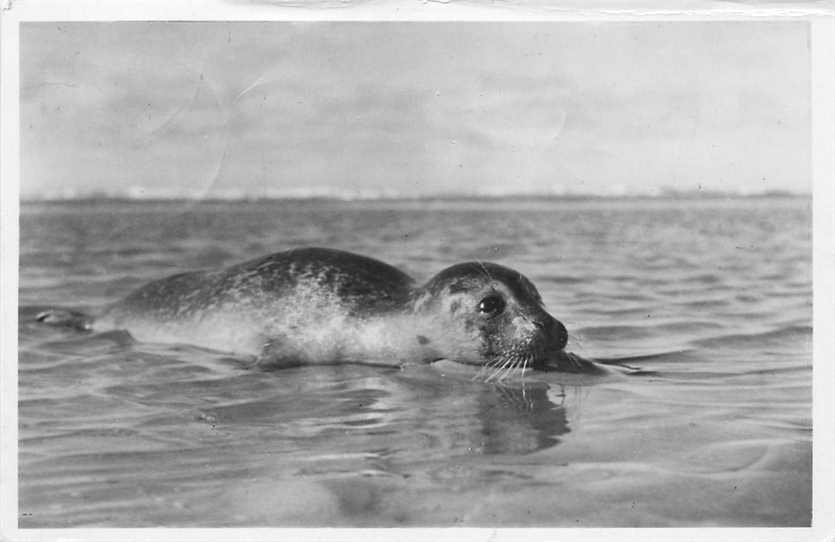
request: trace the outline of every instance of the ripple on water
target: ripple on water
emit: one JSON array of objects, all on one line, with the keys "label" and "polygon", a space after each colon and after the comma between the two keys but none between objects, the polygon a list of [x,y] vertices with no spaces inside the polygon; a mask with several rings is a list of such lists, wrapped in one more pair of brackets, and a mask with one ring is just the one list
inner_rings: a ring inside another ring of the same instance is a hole
[{"label": "ripple on water", "polygon": [[807,325],[800,326],[787,326],[763,333],[721,335],[713,337],[691,341],[692,345],[700,347],[709,348],[742,347],[755,345],[760,347],[769,346],[783,346],[787,344],[793,345],[804,340],[810,340],[812,335],[812,327]]},{"label": "ripple on water", "polygon": [[586,340],[608,340],[608,341],[625,339],[626,340],[655,337],[657,334],[656,330],[649,326],[617,325],[606,325],[602,326],[589,326],[578,329],[574,332]]},{"label": "ripple on water", "polygon": [[[125,204],[22,206],[19,396],[19,499],[22,527],[99,526],[697,526],[809,526],[811,509],[811,254],[808,200],[736,200],[681,202],[347,202],[259,202],[228,204]],[[583,357],[603,358],[605,376],[531,372],[487,384],[470,368],[446,365],[389,369],[344,365],[261,372],[223,353],[183,345],[143,344],[121,334],[83,334],[34,324],[34,315],[57,302],[83,311],[97,310],[141,282],[184,269],[222,264],[301,245],[327,245],[361,252],[402,265],[420,280],[457,261],[478,256],[518,269],[533,279],[549,309],[569,327],[573,351],[580,337]]]}]

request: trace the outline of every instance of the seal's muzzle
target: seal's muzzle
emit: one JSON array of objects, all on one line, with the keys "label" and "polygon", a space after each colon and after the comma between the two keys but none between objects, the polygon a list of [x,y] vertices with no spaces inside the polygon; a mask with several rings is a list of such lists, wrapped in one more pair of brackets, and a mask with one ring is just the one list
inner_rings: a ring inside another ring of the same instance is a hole
[{"label": "seal's muzzle", "polygon": [[559,351],[565,348],[568,336],[565,326],[560,322],[549,315],[546,321],[542,323],[536,321],[536,324],[542,327],[548,340],[546,344],[546,351],[551,352]]}]

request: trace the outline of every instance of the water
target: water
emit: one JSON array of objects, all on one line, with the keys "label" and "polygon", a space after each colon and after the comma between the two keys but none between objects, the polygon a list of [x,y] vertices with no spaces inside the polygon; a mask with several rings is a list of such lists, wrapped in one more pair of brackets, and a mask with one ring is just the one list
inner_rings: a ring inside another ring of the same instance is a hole
[{"label": "water", "polygon": [[[775,198],[700,201],[466,202],[119,203],[24,204],[21,215],[19,407],[20,527],[117,526],[809,526],[811,515],[811,201]],[[588,357],[614,359],[642,369],[636,375],[616,370],[605,376],[535,373],[502,386],[473,379],[472,369],[449,363],[402,369],[349,365],[258,371],[224,353],[182,344],[138,343],[122,331],[88,335],[33,324],[28,320],[44,305],[96,310],[147,281],[184,270],[225,265],[306,244],[339,248],[375,256],[423,280],[449,264],[480,257],[519,269],[536,283],[549,309],[572,333],[568,349]]]}]

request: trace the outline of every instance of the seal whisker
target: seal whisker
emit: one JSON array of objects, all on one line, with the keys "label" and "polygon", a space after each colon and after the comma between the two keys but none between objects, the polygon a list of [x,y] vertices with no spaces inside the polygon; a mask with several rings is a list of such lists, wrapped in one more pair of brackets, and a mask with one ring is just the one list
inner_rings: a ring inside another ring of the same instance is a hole
[{"label": "seal whisker", "polygon": [[524,358],[517,357],[513,358],[513,363],[506,369],[502,379],[510,376],[512,372],[520,367],[522,363]]},{"label": "seal whisker", "polygon": [[492,378],[496,375],[496,372],[493,372],[484,379],[485,382],[490,382]]},{"label": "seal whisker", "polygon": [[478,371],[472,378],[473,381],[481,379],[487,371],[487,367],[485,366],[481,366]]},{"label": "seal whisker", "polygon": [[524,374],[527,363],[527,356],[523,355],[517,362],[514,366],[514,369],[520,370],[520,374],[522,378],[524,378]]},{"label": "seal whisker", "polygon": [[506,363],[500,368],[500,375],[498,379],[500,382],[509,375],[512,370],[516,365],[516,361],[517,361],[515,357],[510,357]]},{"label": "seal whisker", "polygon": [[[475,376],[474,374],[473,381],[478,379],[502,362],[502,358],[496,358],[480,366],[479,370]],[[489,382],[489,378],[484,380]]]},{"label": "seal whisker", "polygon": [[484,379],[485,382],[489,382],[490,380],[496,374],[492,371],[500,366],[504,360],[503,358],[496,358],[489,361],[480,367],[478,371],[474,377],[473,375],[473,380],[477,380],[484,377],[485,373],[492,373]]},{"label": "seal whisker", "polygon": [[506,373],[506,369],[507,363],[505,363],[502,367],[501,366],[497,372],[496,379],[497,383],[502,383]]},{"label": "seal whisker", "polygon": [[489,382],[490,380],[496,376],[500,369],[500,368],[497,367],[505,360],[499,358],[499,360],[494,364],[489,367],[491,369],[497,369],[491,373],[485,380],[485,382]]},{"label": "seal whisker", "polygon": [[[509,365],[513,366],[512,365],[514,361],[513,357],[509,357],[505,362],[492,376],[491,374],[491,378],[501,374],[508,366]],[[497,379],[500,381],[505,377],[503,376]]]},{"label": "seal whisker", "polygon": [[521,369],[521,376],[524,381],[525,373],[528,363],[531,358],[531,354],[517,354],[512,365],[507,368],[505,376],[509,376],[509,375],[513,369]]}]

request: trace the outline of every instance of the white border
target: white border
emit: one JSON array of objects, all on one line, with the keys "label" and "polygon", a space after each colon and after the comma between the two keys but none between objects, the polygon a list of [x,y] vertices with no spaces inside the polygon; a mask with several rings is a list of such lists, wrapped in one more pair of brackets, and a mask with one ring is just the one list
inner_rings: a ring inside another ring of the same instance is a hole
[{"label": "white border", "polygon": [[832,495],[835,488],[835,399],[833,389],[835,382],[835,335],[833,325],[835,318],[835,231],[835,19],[814,22],[812,29],[812,172],[814,185],[813,218],[813,283],[814,287],[813,330],[814,343],[813,350],[813,525],[826,523],[829,540],[835,540],[835,500]]},{"label": "white border", "polygon": [[[583,9],[552,6],[526,7],[507,2],[492,7],[451,5],[447,0],[398,0],[381,5],[379,0],[352,5],[342,0],[344,7],[323,9],[283,7],[267,5],[244,5],[243,1],[194,3],[185,0],[104,2],[92,0],[71,2],[51,1],[0,0],[0,54],[2,71],[0,95],[0,247],[0,341],[2,388],[0,399],[0,539],[20,541],[59,540],[324,540],[438,540],[540,540],[566,536],[573,540],[685,540],[781,542],[835,540],[835,399],[832,395],[835,381],[835,243],[835,69],[835,10],[828,4],[750,6],[706,3],[678,10],[666,9],[660,0],[644,0],[631,9],[614,0],[600,1]],[[810,20],[812,59],[812,164],[814,195],[814,285],[813,526],[809,528],[673,528],[631,529],[596,528],[518,529],[437,528],[427,529],[283,529],[277,528],[233,529],[17,529],[17,329],[19,178],[19,23],[23,21],[146,20],[423,20],[547,21],[748,20]],[[325,0],[327,6],[338,4],[332,0]]]},{"label": "white border", "polygon": [[0,335],[0,391],[0,489],[0,536],[12,537],[10,519],[16,523],[18,514],[17,497],[17,443],[18,439],[17,412],[17,329],[19,236],[18,232],[19,200],[19,92],[18,47],[19,41],[18,26],[4,10],[0,22],[0,104],[0,207]]}]

